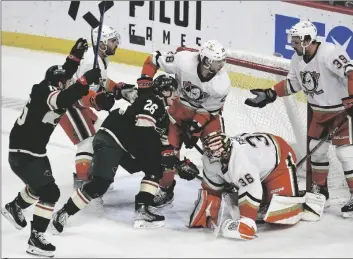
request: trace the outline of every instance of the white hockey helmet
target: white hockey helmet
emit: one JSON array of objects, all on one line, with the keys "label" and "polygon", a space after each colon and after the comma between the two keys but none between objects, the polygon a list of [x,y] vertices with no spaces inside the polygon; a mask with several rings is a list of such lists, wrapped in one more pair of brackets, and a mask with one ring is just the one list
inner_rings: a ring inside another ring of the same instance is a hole
[{"label": "white hockey helmet", "polygon": [[[116,38],[118,42],[117,42],[119,46],[121,40],[120,35],[115,29],[111,27],[106,25],[102,25],[102,28],[100,41],[107,45],[108,41],[108,40]],[[95,47],[97,43],[97,42],[99,26],[92,30],[92,42]]]},{"label": "white hockey helmet", "polygon": [[227,54],[225,48],[217,41],[213,40],[209,40],[204,43],[201,48],[199,53],[200,59],[203,65],[208,71],[212,73],[216,73],[221,70],[224,65],[226,61]]},{"label": "white hockey helmet", "polygon": [[202,61],[206,56],[209,60],[214,61],[221,61],[226,59],[227,55],[226,51],[224,48],[218,41],[214,40],[208,40],[210,41],[206,41],[202,46],[199,54]]},{"label": "white hockey helmet", "polygon": [[312,43],[312,41],[316,40],[317,36],[317,29],[314,24],[309,21],[302,21],[292,26],[288,33],[288,42],[290,42],[292,41],[292,37],[299,37],[302,43],[304,40],[305,36],[310,36],[310,42],[306,46],[302,46],[302,47],[306,47]]}]

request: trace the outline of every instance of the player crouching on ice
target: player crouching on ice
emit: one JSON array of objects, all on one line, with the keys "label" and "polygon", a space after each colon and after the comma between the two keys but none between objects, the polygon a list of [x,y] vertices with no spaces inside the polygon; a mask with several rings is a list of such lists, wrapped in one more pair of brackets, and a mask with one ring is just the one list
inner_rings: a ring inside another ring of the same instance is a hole
[{"label": "player crouching on ice", "polygon": [[194,228],[199,227],[204,228],[208,227],[212,229],[216,226],[222,198],[222,194],[225,190],[224,185],[234,186],[238,191],[238,201],[232,201],[239,204],[240,219],[227,219],[222,222],[222,216],[220,220],[220,233],[225,237],[246,240],[251,240],[256,236],[257,228],[255,221],[257,218],[260,205],[269,205],[263,220],[268,223],[295,225],[299,220],[317,221],[321,218],[325,202],[325,196],[321,194],[315,194],[308,192],[303,196],[299,196],[295,165],[296,159],[293,149],[280,137],[266,133],[243,134],[230,138],[225,133],[211,133],[205,140],[205,152],[203,159],[204,176],[195,206],[190,218],[189,227]]}]

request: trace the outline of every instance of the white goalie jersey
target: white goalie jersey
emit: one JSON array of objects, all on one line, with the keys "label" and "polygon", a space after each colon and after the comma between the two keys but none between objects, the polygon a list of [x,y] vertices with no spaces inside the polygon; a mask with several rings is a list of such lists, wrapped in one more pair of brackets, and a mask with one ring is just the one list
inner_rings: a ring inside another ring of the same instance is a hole
[{"label": "white goalie jersey", "polygon": [[312,105],[319,107],[330,108],[337,108],[337,106],[342,106],[342,98],[347,97],[348,93],[347,79],[346,75],[348,71],[353,70],[353,63],[344,49],[340,46],[325,42],[319,45],[316,52],[307,63],[303,60],[303,56],[299,56],[295,53],[292,58],[289,74],[287,76],[287,92],[291,94],[303,90],[308,97],[308,102]]},{"label": "white goalie jersey", "polygon": [[211,113],[218,113],[222,108],[225,102],[227,96],[230,90],[231,82],[225,68],[222,68],[210,81],[204,82],[201,81],[198,75],[198,70],[199,56],[198,52],[183,51],[175,53],[170,52],[161,54],[157,60],[158,65],[166,72],[171,74],[175,74],[175,77],[179,84],[178,89],[180,98],[180,102],[194,110],[203,111],[205,110]]},{"label": "white goalie jersey", "polygon": [[254,198],[258,200],[262,200],[262,192],[263,194],[261,183],[274,169],[279,163],[277,144],[271,135],[263,133],[251,134],[244,133],[231,138],[233,144],[230,159],[228,165],[223,165],[219,162],[212,162],[205,154],[203,157],[204,179],[211,188],[217,190],[221,190],[225,182],[229,183],[237,188],[240,196],[245,193],[247,193]]}]

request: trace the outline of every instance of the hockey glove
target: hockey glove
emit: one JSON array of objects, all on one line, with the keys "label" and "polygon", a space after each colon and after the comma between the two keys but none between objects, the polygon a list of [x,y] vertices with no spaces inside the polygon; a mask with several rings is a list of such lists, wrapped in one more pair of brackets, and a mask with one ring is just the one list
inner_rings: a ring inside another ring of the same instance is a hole
[{"label": "hockey glove", "polygon": [[342,99],[342,102],[346,110],[348,115],[352,118],[353,118],[353,95],[350,96]]},{"label": "hockey glove", "polygon": [[274,90],[270,89],[254,89],[249,91],[257,97],[253,98],[248,98],[245,100],[245,104],[250,106],[255,107],[262,108],[266,106],[266,105],[275,101],[277,97],[277,93]]},{"label": "hockey glove", "polygon": [[152,81],[154,80],[150,77],[146,75],[141,75],[141,77],[137,79],[137,82],[138,88],[150,88],[152,85]]},{"label": "hockey glove", "polygon": [[177,162],[175,167],[180,178],[184,179],[188,181],[193,180],[198,174],[199,176],[199,171],[196,165],[189,160],[184,157],[184,160]]},{"label": "hockey glove", "polygon": [[93,107],[97,110],[103,110],[110,111],[110,110],[113,106],[115,102],[114,96],[110,93],[102,91],[101,91],[94,96],[91,102]]},{"label": "hockey glove", "polygon": [[80,38],[76,41],[76,42],[72,49],[71,48],[70,54],[68,58],[74,61],[78,62],[82,59],[84,54],[87,50],[88,48],[88,44],[86,39]]},{"label": "hockey glove", "polygon": [[164,171],[169,170],[173,170],[178,161],[178,157],[177,159],[175,152],[176,153],[173,147],[174,146],[168,145],[167,146],[163,146],[161,154],[162,155],[161,160],[161,164],[162,166]]},{"label": "hockey glove", "polygon": [[200,137],[203,127],[203,125],[196,119],[192,120],[194,121],[183,122],[182,125],[183,132],[182,139],[185,145],[185,147],[190,149],[194,147]]},{"label": "hockey glove", "polygon": [[94,68],[88,71],[82,76],[78,79],[77,78],[77,82],[81,84],[82,85],[86,85],[88,86],[92,84],[92,83],[99,84],[99,83],[101,76],[101,70],[98,68]]},{"label": "hockey glove", "polygon": [[121,82],[119,82],[113,89],[113,94],[116,100],[118,100],[122,98],[131,103],[135,102],[134,101],[137,97],[138,96],[137,89],[134,84],[128,84]]}]

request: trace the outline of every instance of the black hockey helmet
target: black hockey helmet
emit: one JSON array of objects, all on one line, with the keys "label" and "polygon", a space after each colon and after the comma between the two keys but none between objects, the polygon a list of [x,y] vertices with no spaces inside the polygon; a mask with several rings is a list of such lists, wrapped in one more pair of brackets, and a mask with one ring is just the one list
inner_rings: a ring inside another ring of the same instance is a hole
[{"label": "black hockey helmet", "polygon": [[65,87],[65,85],[67,80],[71,79],[70,78],[67,74],[66,70],[60,65],[55,65],[53,66],[52,66],[46,71],[45,78],[49,83],[50,85],[55,86],[57,87],[60,81]]},{"label": "black hockey helmet", "polygon": [[165,97],[171,97],[163,95],[163,91],[170,91],[171,94],[177,90],[178,83],[176,80],[176,79],[171,76],[164,74],[162,74],[153,80],[152,84],[152,88],[155,93],[160,96]]}]

